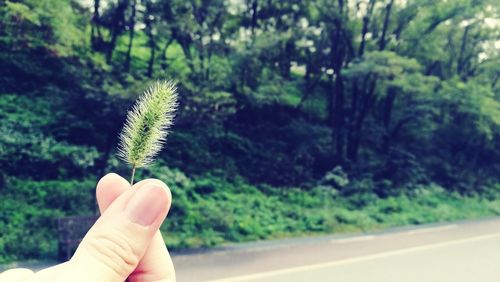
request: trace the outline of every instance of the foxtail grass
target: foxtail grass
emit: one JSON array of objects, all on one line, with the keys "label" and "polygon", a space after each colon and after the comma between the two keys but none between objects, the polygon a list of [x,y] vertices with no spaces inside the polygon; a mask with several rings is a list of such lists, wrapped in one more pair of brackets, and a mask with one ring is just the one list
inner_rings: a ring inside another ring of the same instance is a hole
[{"label": "foxtail grass", "polygon": [[157,81],[139,98],[127,115],[127,119],[120,135],[118,156],[132,167],[132,171],[130,181],[133,186],[135,173],[137,168],[146,167],[152,162],[162,148],[166,140],[169,130],[172,125],[178,103],[178,98],[176,84],[170,81]]}]

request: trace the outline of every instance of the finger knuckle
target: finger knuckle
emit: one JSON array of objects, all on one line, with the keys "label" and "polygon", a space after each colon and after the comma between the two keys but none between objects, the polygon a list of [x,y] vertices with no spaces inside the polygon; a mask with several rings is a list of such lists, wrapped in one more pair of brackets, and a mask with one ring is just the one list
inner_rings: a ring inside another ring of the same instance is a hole
[{"label": "finger knuckle", "polygon": [[133,271],[139,262],[139,254],[134,248],[130,238],[121,232],[112,229],[105,232],[97,233],[83,242],[83,247],[91,254],[117,274],[122,277],[127,275]]}]

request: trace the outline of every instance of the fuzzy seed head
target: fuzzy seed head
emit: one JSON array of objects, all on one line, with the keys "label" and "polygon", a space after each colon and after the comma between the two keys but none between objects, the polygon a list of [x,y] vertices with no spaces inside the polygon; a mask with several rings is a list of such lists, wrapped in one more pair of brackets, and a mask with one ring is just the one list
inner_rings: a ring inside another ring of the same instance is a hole
[{"label": "fuzzy seed head", "polygon": [[146,166],[151,163],[162,147],[167,137],[168,131],[172,124],[176,109],[178,104],[177,99],[178,98],[176,84],[170,81],[157,81],[140,97],[136,103],[128,113],[125,125],[120,135],[120,139],[118,156],[132,166],[137,168]]}]

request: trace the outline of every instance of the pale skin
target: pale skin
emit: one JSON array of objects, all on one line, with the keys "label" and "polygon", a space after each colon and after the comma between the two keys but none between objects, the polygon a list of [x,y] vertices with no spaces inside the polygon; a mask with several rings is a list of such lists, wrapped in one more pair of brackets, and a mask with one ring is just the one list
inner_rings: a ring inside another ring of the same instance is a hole
[{"label": "pale skin", "polygon": [[34,273],[27,269],[12,269],[0,274],[0,282],[64,282],[68,281],[81,282],[95,281],[104,282],[175,282],[175,272],[171,259],[159,230],[160,226],[166,217],[171,203],[171,193],[167,186],[161,181],[154,179],[149,179],[138,182],[131,188],[129,182],[120,176],[112,173],[105,176],[97,183],[96,195],[101,216],[84,238],[73,257],[67,262]]}]

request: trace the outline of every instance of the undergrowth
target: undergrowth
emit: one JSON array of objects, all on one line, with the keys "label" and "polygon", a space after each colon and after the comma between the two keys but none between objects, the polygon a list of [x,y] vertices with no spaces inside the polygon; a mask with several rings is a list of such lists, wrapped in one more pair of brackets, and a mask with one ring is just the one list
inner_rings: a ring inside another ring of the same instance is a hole
[{"label": "undergrowth", "polygon": [[[166,181],[172,191],[173,204],[168,217],[161,230],[169,248],[173,250],[215,246],[226,243],[345,232],[361,232],[396,226],[476,218],[500,215],[500,197],[461,196],[457,193],[451,193],[436,185],[419,186],[410,193],[380,198],[372,192],[357,193],[345,198],[341,191],[323,186],[306,190],[295,188],[280,188],[267,185],[253,186],[238,178],[231,180],[209,174],[190,178],[180,171],[160,166],[155,166],[140,172],[139,178],[155,177]],[[67,215],[86,215],[96,212],[93,194],[95,180],[33,181],[8,178],[0,202],[0,263],[23,259],[54,258],[57,252],[56,218]]]}]

